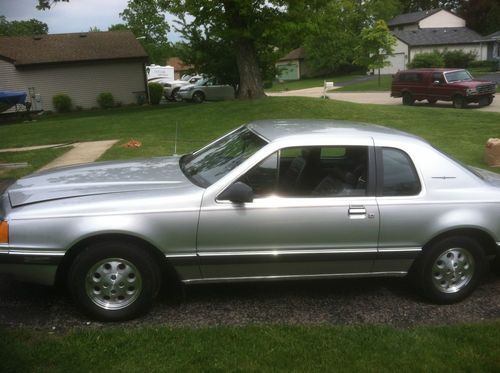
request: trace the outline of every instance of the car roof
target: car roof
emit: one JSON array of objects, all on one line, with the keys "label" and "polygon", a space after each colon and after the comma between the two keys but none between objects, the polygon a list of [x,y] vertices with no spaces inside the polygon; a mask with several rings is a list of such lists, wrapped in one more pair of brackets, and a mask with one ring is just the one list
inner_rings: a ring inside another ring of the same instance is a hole
[{"label": "car roof", "polygon": [[465,69],[451,68],[416,68],[414,69],[404,70],[398,71],[398,74],[406,73],[421,72],[445,72],[460,71]]},{"label": "car roof", "polygon": [[350,121],[334,120],[308,119],[284,119],[280,120],[265,120],[250,122],[246,127],[271,142],[297,136],[313,138],[324,138],[324,136],[345,137],[358,136],[371,137],[375,139],[388,138],[392,139],[397,138],[408,140],[411,139],[425,142],[426,141],[414,135],[398,130],[377,125]]}]

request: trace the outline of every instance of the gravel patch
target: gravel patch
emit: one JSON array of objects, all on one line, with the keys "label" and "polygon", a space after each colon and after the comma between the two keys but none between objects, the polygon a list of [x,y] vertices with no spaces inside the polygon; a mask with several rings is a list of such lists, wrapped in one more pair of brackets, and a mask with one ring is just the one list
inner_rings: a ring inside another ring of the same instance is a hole
[{"label": "gravel patch", "polygon": [[5,276],[0,276],[0,325],[9,328],[27,327],[33,329],[61,332],[70,329],[93,328],[126,327],[204,327],[226,325],[238,326],[245,325],[343,325],[366,324],[387,325],[404,328],[419,325],[443,325],[500,318],[500,277],[490,273],[472,296],[457,305],[432,305],[416,294],[405,279],[390,278],[386,279],[366,279],[280,282],[189,286],[177,294],[162,293],[148,314],[138,319],[123,323],[99,323],[91,321],[79,313],[68,297],[53,288],[19,282]]}]

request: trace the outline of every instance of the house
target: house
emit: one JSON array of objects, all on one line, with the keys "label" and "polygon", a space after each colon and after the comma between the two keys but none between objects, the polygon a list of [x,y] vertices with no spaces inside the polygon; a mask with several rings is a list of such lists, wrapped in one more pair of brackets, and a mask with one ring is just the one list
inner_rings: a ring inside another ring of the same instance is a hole
[{"label": "house", "polygon": [[277,61],[275,66],[278,71],[277,79],[282,80],[296,80],[324,75],[330,71],[327,69],[314,69],[308,62],[306,53],[304,47],[300,47],[293,50]]},{"label": "house", "polygon": [[399,15],[388,22],[389,28],[396,39],[397,43],[394,50],[394,55],[387,58],[391,65],[380,70],[382,74],[393,74],[400,70],[406,69],[408,63],[411,62],[415,55],[419,53],[431,52],[434,50],[461,50],[465,52],[471,52],[475,54],[477,60],[486,60],[488,57],[488,46],[489,42],[484,41],[484,37],[472,30],[466,27],[465,20],[449,11],[441,9],[432,9],[434,10],[423,11]]},{"label": "house", "polygon": [[275,65],[278,72],[278,80],[298,80],[302,78],[307,77],[307,69],[304,65],[305,53],[304,48],[301,47],[293,50],[283,57],[277,61]]},{"label": "house", "polygon": [[34,110],[53,110],[52,96],[63,93],[70,96],[74,106],[89,108],[97,106],[96,98],[100,92],[111,92],[116,102],[127,104],[137,102],[139,96],[147,95],[147,84],[145,66],[148,56],[131,31],[73,33],[15,37],[0,37],[0,90],[24,91],[28,93]]},{"label": "house", "polygon": [[487,59],[497,61],[500,68],[500,31],[491,34],[485,37],[483,41],[488,44],[487,45]]},{"label": "house", "polygon": [[191,72],[194,68],[194,66],[184,64],[182,60],[180,58],[176,57],[172,57],[167,59],[166,64],[168,66],[172,66],[174,69],[174,79],[179,80],[182,76]]}]

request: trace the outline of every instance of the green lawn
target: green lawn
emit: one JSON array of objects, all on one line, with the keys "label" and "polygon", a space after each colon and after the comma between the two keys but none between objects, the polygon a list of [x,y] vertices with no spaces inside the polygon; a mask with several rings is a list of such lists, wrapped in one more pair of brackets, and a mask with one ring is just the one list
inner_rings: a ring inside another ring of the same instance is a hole
[{"label": "green lawn", "polygon": [[[253,120],[271,118],[312,118],[343,119],[380,124],[404,130],[421,136],[468,164],[485,167],[483,160],[484,145],[488,138],[498,136],[500,114],[483,112],[472,109],[459,110],[448,108],[364,105],[338,101],[290,97],[271,97],[247,102],[241,101],[206,103],[200,105],[170,104],[164,106],[149,108],[127,108],[98,112],[87,112],[48,117],[31,124],[24,123],[0,126],[1,148],[58,143],[111,139],[120,139],[120,142],[103,155],[102,159],[120,159],[173,154],[176,123],[179,129],[177,153],[184,153],[195,149],[237,126]],[[126,149],[119,146],[133,138],[143,142],[143,147],[136,149]],[[34,152],[24,160],[34,164],[40,159],[39,155]]]},{"label": "green lawn", "polygon": [[61,334],[49,334],[45,331],[27,331],[0,330],[0,362],[3,372],[137,372],[253,371],[319,372],[325,371],[380,372],[492,372],[500,370],[500,321],[468,325],[460,325],[441,327],[420,327],[408,329],[398,329],[380,326],[358,326],[344,327],[322,326],[259,326],[204,328],[121,328],[79,330]]},{"label": "green lawn", "polygon": [[348,86],[342,87],[334,91],[351,91],[355,92],[364,91],[389,91],[391,86],[392,79],[392,75],[382,75],[380,81],[380,86],[378,80],[378,76],[374,79],[368,81],[356,83]]},{"label": "green lawn", "polygon": [[350,74],[352,75],[333,76],[317,78],[306,79],[291,81],[286,81],[282,83],[273,83],[272,88],[266,90],[266,92],[278,92],[288,90],[296,90],[317,87],[324,87],[324,81],[332,81],[336,83],[351,80],[364,75],[360,75]]}]

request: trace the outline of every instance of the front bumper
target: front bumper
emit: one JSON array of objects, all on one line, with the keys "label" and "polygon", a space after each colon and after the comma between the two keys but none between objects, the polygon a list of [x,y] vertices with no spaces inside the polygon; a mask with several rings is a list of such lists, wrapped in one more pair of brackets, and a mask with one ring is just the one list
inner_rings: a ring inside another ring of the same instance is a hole
[{"label": "front bumper", "polygon": [[56,274],[58,266],[66,252],[58,250],[44,250],[29,248],[14,247],[7,245],[0,245],[0,274],[6,274],[14,276],[17,280],[25,281],[47,285],[54,285]]}]

